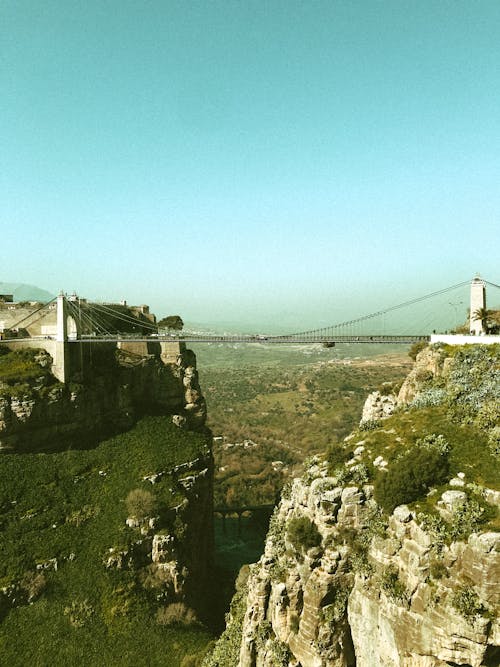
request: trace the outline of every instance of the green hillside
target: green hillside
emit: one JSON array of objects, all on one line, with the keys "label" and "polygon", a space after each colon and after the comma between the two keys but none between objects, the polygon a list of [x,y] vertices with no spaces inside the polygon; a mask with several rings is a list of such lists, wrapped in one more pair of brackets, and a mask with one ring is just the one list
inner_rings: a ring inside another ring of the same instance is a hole
[{"label": "green hillside", "polygon": [[[209,634],[199,628],[185,628],[166,625],[161,610],[161,589],[149,582],[147,568],[140,565],[141,535],[137,528],[128,528],[125,522],[131,511],[130,492],[140,488],[139,496],[160,519],[161,525],[176,527],[171,510],[184,498],[169,470],[209,452],[206,436],[177,429],[166,417],[149,417],[143,419],[130,431],[101,443],[94,449],[45,454],[3,455],[0,459],[0,518],[2,529],[0,540],[0,579],[3,592],[1,610],[3,621],[0,627],[0,663],[8,665],[165,665],[165,656],[169,656],[169,665],[180,665],[186,655],[202,651],[209,640]],[[133,555],[134,567],[106,567],[105,562],[113,552]],[[154,485],[142,478],[166,471]]]}]

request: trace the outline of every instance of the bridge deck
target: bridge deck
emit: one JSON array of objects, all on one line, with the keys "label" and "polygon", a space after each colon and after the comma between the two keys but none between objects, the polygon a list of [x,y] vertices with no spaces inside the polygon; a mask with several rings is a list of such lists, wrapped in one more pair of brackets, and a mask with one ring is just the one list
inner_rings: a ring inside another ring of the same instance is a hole
[{"label": "bridge deck", "polygon": [[200,336],[188,334],[184,336],[167,336],[137,337],[111,336],[83,336],[77,339],[69,339],[68,343],[103,342],[163,342],[204,343],[239,343],[262,344],[300,344],[323,343],[378,343],[409,344],[421,341],[430,341],[430,336],[418,334],[404,335],[342,335],[304,336],[300,337],[286,336]]}]

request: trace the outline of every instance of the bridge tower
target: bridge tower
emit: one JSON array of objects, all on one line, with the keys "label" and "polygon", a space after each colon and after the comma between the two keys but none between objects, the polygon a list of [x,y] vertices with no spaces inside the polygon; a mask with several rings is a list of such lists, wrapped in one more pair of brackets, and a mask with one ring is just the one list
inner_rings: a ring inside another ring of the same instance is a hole
[{"label": "bridge tower", "polygon": [[486,289],[484,281],[477,275],[471,282],[470,293],[470,334],[477,335],[482,335],[486,333],[484,325],[482,320],[475,317],[475,313],[482,309],[486,309]]},{"label": "bridge tower", "polygon": [[68,337],[68,307],[65,295],[61,293],[57,296],[56,325],[56,336],[54,362],[52,368],[52,372],[62,384],[67,382],[69,378],[69,360]]}]

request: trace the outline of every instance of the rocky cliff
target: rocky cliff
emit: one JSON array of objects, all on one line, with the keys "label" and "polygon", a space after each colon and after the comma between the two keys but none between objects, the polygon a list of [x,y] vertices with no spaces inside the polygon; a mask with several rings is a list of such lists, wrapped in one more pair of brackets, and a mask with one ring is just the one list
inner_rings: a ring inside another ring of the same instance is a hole
[{"label": "rocky cliff", "polygon": [[[130,535],[127,546],[111,546],[102,561],[107,569],[128,570],[140,573],[144,587],[154,592],[157,600],[163,605],[170,605],[181,602],[203,611],[203,597],[209,588],[207,580],[213,556],[213,462],[210,446],[194,459],[186,461],[171,468],[159,469],[140,479],[137,483],[165,486],[166,480],[178,501],[165,512],[158,513],[154,510],[133,513],[125,520]],[[144,493],[136,493],[140,504],[144,505]]]},{"label": "rocky cliff", "polygon": [[[498,461],[495,457],[494,417],[487,422],[499,391],[498,349],[451,352],[440,348],[424,351],[389,411],[372,400],[363,425],[342,444],[334,446],[326,462],[318,458],[285,491],[272,518],[263,556],[240,577],[225,631],[206,665],[210,667],[442,667],[454,665],[500,665],[499,581],[500,573],[499,492]],[[398,498],[408,498],[408,503],[398,504]]]},{"label": "rocky cliff", "polygon": [[0,554],[0,664],[110,665],[159,664],[186,665],[206,650],[208,631],[195,622],[208,616],[213,548],[213,481],[212,436],[205,424],[205,404],[198,381],[195,356],[180,343],[138,345],[128,342],[119,349],[109,343],[71,347],[71,381],[63,386],[51,373],[52,359],[47,352],[34,349],[0,350]]},{"label": "rocky cliff", "polygon": [[125,350],[103,349],[87,364],[84,374],[77,375],[65,386],[45,371],[52,363],[50,356],[41,350],[35,358],[40,366],[40,374],[29,381],[7,384],[0,379],[0,451],[34,451],[59,449],[68,445],[98,440],[107,435],[127,429],[143,414],[171,414],[175,425],[192,429],[202,429],[206,416],[206,405],[199,386],[195,355],[183,345],[178,344],[160,356],[160,350],[155,354],[134,354]]}]

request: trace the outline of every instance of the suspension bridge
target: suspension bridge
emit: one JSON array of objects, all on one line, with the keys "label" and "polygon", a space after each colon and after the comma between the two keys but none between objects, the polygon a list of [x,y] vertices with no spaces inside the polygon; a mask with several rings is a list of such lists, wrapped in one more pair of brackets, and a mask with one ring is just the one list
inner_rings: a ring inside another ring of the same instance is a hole
[{"label": "suspension bridge", "polygon": [[[54,360],[53,372],[60,378],[67,378],[66,369],[71,347],[108,343],[125,349],[142,351],[147,354],[155,343],[160,344],[162,352],[175,354],[175,346],[198,343],[233,344],[322,344],[328,347],[338,344],[410,344],[422,341],[429,341],[440,327],[444,312],[453,313],[454,325],[464,324],[467,314],[466,303],[470,304],[470,319],[465,334],[485,334],[486,288],[500,289],[498,284],[476,277],[472,281],[468,280],[355,318],[325,327],[306,330],[285,335],[261,334],[220,335],[185,331],[161,331],[147,306],[129,307],[124,304],[112,304],[92,302],[78,297],[63,294],[23,315],[16,321],[9,321],[7,328],[1,318],[5,316],[5,304],[0,313],[1,342],[10,346],[39,347],[46,349]],[[470,301],[467,297],[466,289],[470,289]]]}]

